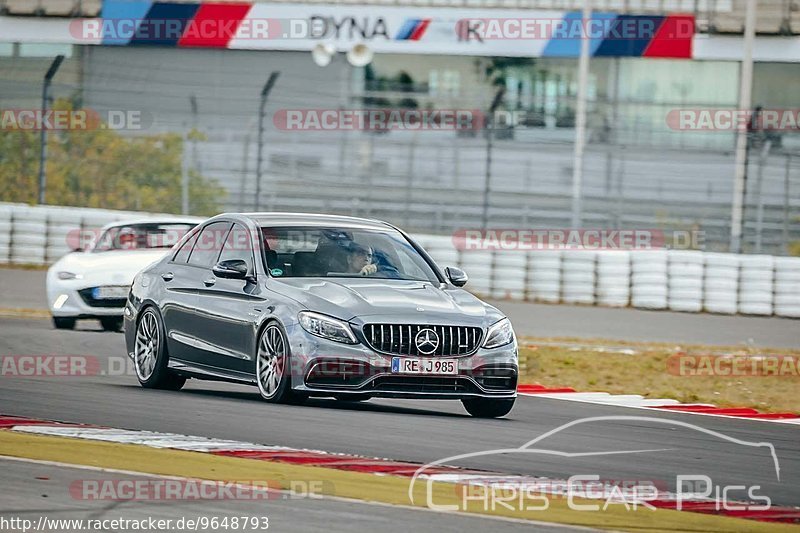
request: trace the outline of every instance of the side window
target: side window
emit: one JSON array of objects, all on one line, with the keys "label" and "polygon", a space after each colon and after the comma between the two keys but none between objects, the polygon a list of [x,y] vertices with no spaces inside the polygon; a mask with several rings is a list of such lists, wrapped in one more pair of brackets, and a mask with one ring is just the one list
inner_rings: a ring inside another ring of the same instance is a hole
[{"label": "side window", "polygon": [[253,272],[253,249],[249,233],[246,228],[238,224],[234,224],[223,246],[219,261],[237,259],[243,260],[247,263],[249,272]]},{"label": "side window", "polygon": [[232,223],[228,222],[215,222],[204,227],[199,234],[194,246],[189,257],[188,263],[192,265],[210,268],[214,265],[224,243]]},{"label": "side window", "polygon": [[178,263],[186,263],[189,257],[191,251],[194,244],[197,239],[199,232],[197,232],[186,241],[181,247],[178,251],[173,258],[173,262]]}]

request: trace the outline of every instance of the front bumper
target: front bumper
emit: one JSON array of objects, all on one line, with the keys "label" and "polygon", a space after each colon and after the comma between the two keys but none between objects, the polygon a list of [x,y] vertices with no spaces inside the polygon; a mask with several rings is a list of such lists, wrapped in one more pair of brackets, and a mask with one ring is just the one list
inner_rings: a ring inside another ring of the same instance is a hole
[{"label": "front bumper", "polygon": [[480,349],[472,355],[444,358],[457,360],[458,374],[445,375],[400,374],[391,372],[392,358],[397,356],[379,354],[362,344],[348,345],[326,340],[309,334],[298,324],[286,327],[292,354],[292,389],[313,395],[350,394],[367,395],[371,397],[447,399],[476,397],[493,398],[515,398],[518,375],[518,349],[516,341],[493,350]]},{"label": "front bumper", "polygon": [[122,317],[126,299],[122,298],[111,300],[94,300],[88,291],[92,288],[81,284],[66,282],[48,284],[47,291],[48,305],[51,315],[55,317],[83,318],[114,317]]}]

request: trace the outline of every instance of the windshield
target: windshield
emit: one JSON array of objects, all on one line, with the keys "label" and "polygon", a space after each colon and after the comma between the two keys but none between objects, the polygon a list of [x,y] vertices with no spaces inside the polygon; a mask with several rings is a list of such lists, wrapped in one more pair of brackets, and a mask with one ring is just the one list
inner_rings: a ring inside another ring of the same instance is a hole
[{"label": "windshield", "polygon": [[196,224],[186,223],[139,223],[112,227],[101,235],[92,251],[99,252],[118,250],[168,249],[174,246]]},{"label": "windshield", "polygon": [[365,277],[439,282],[438,278],[431,267],[404,236],[397,231],[348,229],[329,227],[302,228],[298,227],[261,227],[268,269],[273,277],[341,277],[348,278]]}]

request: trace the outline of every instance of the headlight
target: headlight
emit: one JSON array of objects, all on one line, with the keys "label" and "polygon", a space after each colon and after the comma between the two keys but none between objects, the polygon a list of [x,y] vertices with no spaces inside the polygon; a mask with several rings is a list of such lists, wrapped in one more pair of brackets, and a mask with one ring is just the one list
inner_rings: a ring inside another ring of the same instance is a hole
[{"label": "headlight", "polygon": [[483,347],[489,349],[500,347],[510,343],[514,340],[514,332],[510,321],[506,317],[493,325],[489,329]]},{"label": "headlight", "polygon": [[306,331],[314,335],[338,342],[350,344],[357,344],[358,342],[347,323],[321,314],[303,311],[299,313],[298,318],[301,325]]},{"label": "headlight", "polygon": [[57,274],[58,279],[63,280],[83,279],[83,274],[77,274],[72,272],[64,271],[59,271]]}]

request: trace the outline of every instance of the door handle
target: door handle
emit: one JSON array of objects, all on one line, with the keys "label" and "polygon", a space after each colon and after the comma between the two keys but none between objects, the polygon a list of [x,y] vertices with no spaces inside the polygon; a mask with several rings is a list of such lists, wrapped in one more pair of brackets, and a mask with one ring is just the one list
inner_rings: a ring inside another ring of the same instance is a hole
[{"label": "door handle", "polygon": [[172,280],[174,278],[174,274],[171,272],[166,272],[168,273],[163,273],[161,276],[163,280],[168,282]]},{"label": "door handle", "polygon": [[215,284],[216,280],[217,279],[213,277],[205,280],[203,282],[206,286],[210,286]]}]

